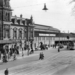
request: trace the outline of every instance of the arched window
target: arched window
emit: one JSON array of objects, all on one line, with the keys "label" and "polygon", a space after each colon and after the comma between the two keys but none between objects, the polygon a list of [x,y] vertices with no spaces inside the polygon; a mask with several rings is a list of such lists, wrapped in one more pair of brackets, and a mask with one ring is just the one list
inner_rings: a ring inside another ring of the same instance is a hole
[{"label": "arched window", "polygon": [[20,34],[20,38],[22,38],[22,31],[20,31],[19,34]]},{"label": "arched window", "polygon": [[13,31],[13,39],[17,39],[17,28],[14,28]]},{"label": "arched window", "polygon": [[24,38],[28,37],[27,36],[27,30],[25,28],[24,33]]},{"label": "arched window", "polygon": [[22,39],[22,29],[19,29],[19,34],[18,38],[21,39]]}]

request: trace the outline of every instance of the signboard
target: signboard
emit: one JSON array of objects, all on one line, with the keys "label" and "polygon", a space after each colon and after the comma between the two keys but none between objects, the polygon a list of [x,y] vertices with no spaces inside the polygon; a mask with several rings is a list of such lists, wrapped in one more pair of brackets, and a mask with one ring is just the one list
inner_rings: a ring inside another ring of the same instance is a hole
[{"label": "signboard", "polygon": [[56,34],[41,34],[40,32],[39,36],[56,36]]}]

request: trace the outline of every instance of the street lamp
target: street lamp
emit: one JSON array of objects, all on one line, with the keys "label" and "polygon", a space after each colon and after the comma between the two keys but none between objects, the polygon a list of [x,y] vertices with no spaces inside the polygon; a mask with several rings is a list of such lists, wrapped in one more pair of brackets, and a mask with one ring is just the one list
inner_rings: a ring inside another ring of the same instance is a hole
[{"label": "street lamp", "polygon": [[46,3],[44,3],[44,8],[41,10],[45,10],[45,11],[49,9],[46,7]]},{"label": "street lamp", "polygon": [[1,35],[3,41],[3,3],[2,5],[2,37]]}]

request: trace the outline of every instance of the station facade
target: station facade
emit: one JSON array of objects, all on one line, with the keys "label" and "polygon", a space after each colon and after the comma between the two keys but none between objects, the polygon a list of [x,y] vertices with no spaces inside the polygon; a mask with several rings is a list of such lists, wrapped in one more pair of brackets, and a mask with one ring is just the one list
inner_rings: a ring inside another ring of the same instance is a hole
[{"label": "station facade", "polygon": [[35,29],[34,33],[35,35],[34,39],[34,42],[36,42],[35,46],[39,46],[41,41],[42,42],[44,42],[42,43],[50,46],[54,45],[58,45],[60,43],[64,45],[67,45],[68,42],[73,41],[75,44],[75,33],[61,33],[61,31],[51,26],[42,25],[36,24],[35,25],[34,31]]}]

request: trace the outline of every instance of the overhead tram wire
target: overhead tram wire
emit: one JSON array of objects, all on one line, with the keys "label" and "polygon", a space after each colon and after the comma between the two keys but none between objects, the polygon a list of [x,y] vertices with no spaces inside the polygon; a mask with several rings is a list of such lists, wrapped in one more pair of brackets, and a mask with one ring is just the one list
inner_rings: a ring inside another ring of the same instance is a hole
[{"label": "overhead tram wire", "polygon": [[45,4],[43,3],[39,4],[31,5],[26,6],[14,7],[12,8],[16,9],[28,7],[40,5],[41,5]]}]

